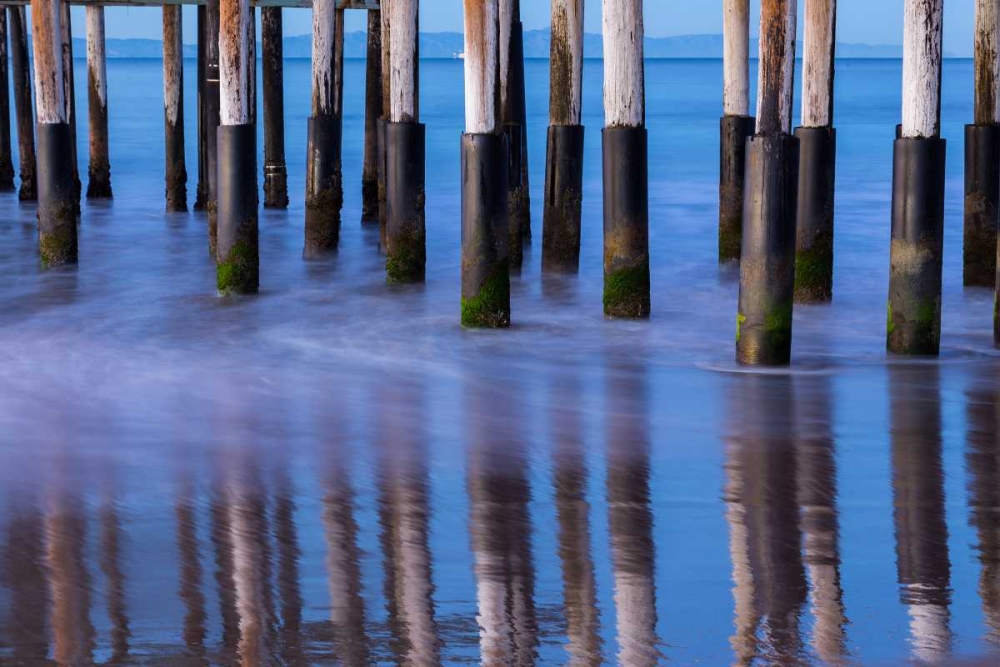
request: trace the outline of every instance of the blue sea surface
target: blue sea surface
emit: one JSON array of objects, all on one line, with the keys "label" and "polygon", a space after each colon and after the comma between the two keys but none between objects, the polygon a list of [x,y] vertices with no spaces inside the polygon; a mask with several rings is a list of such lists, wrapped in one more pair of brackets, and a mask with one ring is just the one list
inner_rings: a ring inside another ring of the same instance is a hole
[{"label": "blue sea surface", "polygon": [[[113,202],[83,203],[78,268],[40,270],[33,207],[0,195],[0,664],[280,664],[407,665],[902,664],[996,659],[1000,643],[1000,356],[992,345],[993,291],[962,288],[963,125],[972,119],[972,62],[948,59],[943,74],[942,132],[948,143],[942,355],[939,361],[890,359],[885,354],[892,140],[900,116],[901,64],[893,59],[837,62],[835,123],[838,137],[834,303],[796,307],[791,369],[750,372],[733,363],[738,269],[716,262],[721,60],[651,60],[646,66],[653,316],[649,322],[605,321],[602,316],[601,61],[585,62],[586,147],[580,275],[541,275],[541,208],[548,106],[548,61],[526,61],[533,241],[512,284],[513,327],[504,331],[463,331],[459,326],[460,220],[459,142],[464,122],[462,61],[422,60],[420,117],[427,127],[427,282],[421,286],[386,286],[376,227],[360,224],[365,63],[345,63],[344,204],[340,251],[325,261],[302,260],[305,143],[310,94],[310,62],[286,60],[284,96],[290,208],[260,212],[261,295],[219,299],[203,213],[165,214],[161,62],[108,60]],[[197,169],[195,62],[188,61],[184,81],[189,200],[193,203]],[[86,66],[76,61],[80,170],[86,182]]]}]

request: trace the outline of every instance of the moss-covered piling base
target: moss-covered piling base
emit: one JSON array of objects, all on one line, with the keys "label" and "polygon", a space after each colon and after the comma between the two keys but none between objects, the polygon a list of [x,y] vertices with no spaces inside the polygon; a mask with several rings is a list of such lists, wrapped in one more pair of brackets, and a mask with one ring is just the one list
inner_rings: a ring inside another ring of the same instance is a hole
[{"label": "moss-covered piling base", "polygon": [[650,314],[650,282],[649,263],[646,259],[633,267],[620,269],[605,275],[603,297],[604,316],[610,318],[636,319],[647,318]]},{"label": "moss-covered piling base", "polygon": [[342,200],[339,187],[331,187],[312,194],[305,203],[305,238],[303,254],[305,258],[318,258],[336,250],[339,244],[341,220],[341,208]]},{"label": "moss-covered piling base", "polygon": [[720,262],[739,260],[741,254],[743,213],[745,158],[746,141],[755,132],[755,118],[747,116],[723,116],[720,121],[720,167],[719,200],[718,251]]},{"label": "moss-covered piling base", "polygon": [[603,130],[604,242],[604,316],[611,318],[647,318],[650,313],[650,289],[648,233],[648,179],[647,134],[645,128],[623,127],[610,127]]},{"label": "moss-covered piling base", "polygon": [[510,282],[509,269],[505,264],[497,267],[481,284],[477,292],[469,297],[463,296],[461,300],[461,323],[464,328],[502,328],[509,327],[511,321]]},{"label": "moss-covered piling base", "polygon": [[832,300],[833,268],[833,238],[828,236],[814,238],[811,247],[798,249],[795,258],[795,278],[794,297],[796,302],[803,303],[824,303]]},{"label": "moss-covered piling base", "polygon": [[39,254],[44,267],[53,267],[77,262],[78,257],[77,224],[74,202],[71,137],[70,125],[64,123],[54,124],[40,123],[37,127],[38,153],[38,198],[37,217],[39,237]]},{"label": "moss-covered piling base", "polygon": [[834,224],[836,153],[836,129],[829,127],[800,127],[795,130],[795,136],[799,141],[799,157],[796,228],[795,301],[809,303],[829,302],[832,298],[834,259]]},{"label": "moss-covered piling base", "polygon": [[259,290],[259,256],[256,218],[240,224],[236,240],[224,256],[220,256],[217,265],[217,290],[220,295],[241,294],[256,294]]}]

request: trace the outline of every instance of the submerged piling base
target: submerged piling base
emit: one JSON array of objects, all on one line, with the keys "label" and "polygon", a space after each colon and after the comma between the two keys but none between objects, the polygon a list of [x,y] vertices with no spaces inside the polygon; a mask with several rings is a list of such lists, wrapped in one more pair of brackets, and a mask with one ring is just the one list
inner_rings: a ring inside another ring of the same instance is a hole
[{"label": "submerged piling base", "polygon": [[78,246],[75,207],[75,195],[72,164],[71,131],[68,123],[51,124],[40,123],[36,126],[37,140],[37,179],[38,201],[37,215],[39,238],[39,249],[42,263],[47,268],[76,262],[78,257]]},{"label": "submerged piling base", "polygon": [[833,283],[835,169],[836,161],[836,130],[829,127],[808,128],[800,127],[795,130],[795,137],[799,139],[799,159],[795,269],[795,301],[806,303],[828,302],[832,299]]},{"label": "submerged piling base", "polygon": [[217,145],[220,168],[218,176],[218,231],[217,286],[220,294],[256,294],[259,289],[258,214],[256,170],[256,130],[254,124],[240,125],[223,125],[218,128]]},{"label": "submerged piling base", "polygon": [[264,208],[285,209],[289,206],[289,199],[287,185],[287,169],[285,163],[271,163],[265,164],[264,173]]},{"label": "submerged piling base", "polygon": [[755,118],[747,116],[723,116],[720,121],[720,165],[718,251],[720,262],[739,260],[741,251],[745,170],[746,140],[755,134]]},{"label": "submerged piling base", "polygon": [[1000,211],[1000,125],[966,125],[965,130],[965,186],[964,219],[963,282],[964,286],[994,286],[997,264],[997,228]]},{"label": "submerged piling base", "polygon": [[308,156],[306,182],[307,186],[305,209],[305,241],[303,254],[307,258],[317,258],[337,249],[340,231],[342,199],[342,177],[340,165],[341,127],[336,116],[311,116],[308,121]]},{"label": "submerged piling base", "polygon": [[379,246],[380,251],[385,252],[386,244],[386,228],[388,215],[386,185],[387,158],[386,145],[386,127],[388,120],[381,118],[376,121],[377,145],[377,196],[379,231],[380,231]]},{"label": "submerged piling base", "polygon": [[508,181],[506,140],[503,135],[485,134],[462,134],[462,167],[461,325],[465,327],[500,328],[509,326],[511,317],[509,261],[509,228],[507,186]]},{"label": "submerged piling base", "polygon": [[509,264],[512,270],[519,271],[523,263],[523,248],[526,241],[530,240],[530,201],[525,154],[526,135],[524,125],[508,124],[503,127],[507,138],[508,154],[507,172],[508,176],[508,212],[510,223],[509,227],[510,239]]},{"label": "submerged piling base", "polygon": [[739,302],[736,335],[736,362],[743,365],[778,366],[790,364],[791,355],[794,283],[795,276],[796,218],[799,160],[799,140],[791,135],[756,135],[747,142],[744,218],[741,252]]},{"label": "submerged piling base", "polygon": [[425,125],[418,123],[387,123],[384,131],[387,144],[387,214],[386,237],[386,275],[388,284],[422,282],[425,276],[426,251],[425,244]]},{"label": "submerged piling base", "polygon": [[584,138],[585,133],[584,126],[550,126],[548,129],[543,227],[542,270],[547,271],[577,272],[579,265],[581,232]]},{"label": "submerged piling base", "polygon": [[602,131],[603,152],[604,224],[604,286],[603,303],[605,316],[611,318],[647,318],[650,313],[650,278],[648,236],[648,141],[646,128],[624,127],[608,127]]},{"label": "submerged piling base", "polygon": [[939,138],[898,138],[894,144],[891,257],[887,326],[887,348],[889,352],[904,355],[938,355],[940,346],[942,262],[946,142]]},{"label": "submerged piling base", "polygon": [[166,156],[165,191],[165,204],[167,212],[183,212],[187,210],[187,177],[182,130],[178,132],[178,128],[168,122],[167,125],[165,151]]}]

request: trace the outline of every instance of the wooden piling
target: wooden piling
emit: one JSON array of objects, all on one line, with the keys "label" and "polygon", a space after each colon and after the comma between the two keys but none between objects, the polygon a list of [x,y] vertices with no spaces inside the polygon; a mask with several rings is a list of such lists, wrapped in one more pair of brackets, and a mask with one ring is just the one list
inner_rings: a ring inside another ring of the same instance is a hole
[{"label": "wooden piling", "polygon": [[336,249],[339,241],[340,223],[340,212],[342,204],[342,176],[339,156],[342,138],[340,120],[337,116],[337,92],[338,80],[336,59],[337,23],[341,16],[332,0],[317,0],[313,6],[312,71],[312,102],[308,130],[304,256],[308,258],[317,257]]},{"label": "wooden piling", "polygon": [[754,134],[755,120],[749,113],[749,0],[723,0],[723,115],[720,121],[720,160],[718,249],[720,262],[738,260],[741,252],[745,169],[746,141]]},{"label": "wooden piling", "polygon": [[252,108],[254,64],[251,60],[255,51],[252,20],[253,14],[248,0],[221,0],[219,22],[220,125],[218,131],[218,186],[217,201],[218,221],[217,286],[220,294],[255,294],[259,288],[258,224],[256,166],[256,133]]},{"label": "wooden piling", "polygon": [[466,130],[462,138],[462,263],[461,324],[466,327],[506,328],[510,323],[509,227],[507,189],[507,148],[500,121],[499,58],[499,21],[497,0],[464,0],[464,23],[465,61],[464,65]]},{"label": "wooden piling", "polygon": [[71,167],[73,172],[74,192],[74,207],[75,215],[79,216],[81,209],[82,184],[79,173],[75,88],[72,21],[69,3],[63,1],[60,5],[61,16],[60,21],[63,70],[64,102],[67,108],[67,117],[70,129],[71,139]]},{"label": "wooden piling", "polygon": [[833,126],[833,95],[836,29],[836,0],[805,0],[802,114],[801,126],[794,132],[800,143],[800,152],[796,240],[795,299],[800,302],[825,302],[832,300],[834,247],[834,205],[836,150],[836,132]]},{"label": "wooden piling", "polygon": [[283,52],[282,7],[266,7],[261,9],[261,20],[263,84],[264,154],[264,207],[284,209],[289,205],[287,186],[287,170],[285,161],[283,83]]},{"label": "wooden piling", "polygon": [[509,256],[510,268],[519,270],[523,261],[523,245],[531,236],[525,92],[523,42],[523,30],[520,18],[520,0],[499,0],[500,46],[500,101],[501,119],[508,146],[508,212],[510,219],[509,231],[511,236]]},{"label": "wooden piling", "polygon": [[903,103],[901,132],[894,145],[891,259],[887,325],[887,348],[890,353],[909,355],[937,355],[940,347],[940,332],[945,166],[945,142],[940,136],[940,125],[943,0],[906,0],[904,12]]},{"label": "wooden piling", "polygon": [[1000,221],[1000,3],[995,0],[977,0],[975,19],[974,65],[974,123],[965,127],[965,174],[963,280],[965,286],[994,286],[996,267],[997,228]]},{"label": "wooden piling", "polygon": [[391,80],[390,72],[391,68],[390,58],[391,36],[390,14],[391,0],[382,0],[380,14],[381,59],[382,113],[376,124],[378,174],[378,212],[380,228],[380,249],[384,252],[386,239],[387,206],[386,197],[386,171],[385,126],[388,121],[388,102],[390,98]]},{"label": "wooden piling", "polygon": [[604,55],[604,95],[605,127],[603,131],[604,241],[604,315],[610,318],[647,318],[650,313],[650,276],[648,242],[648,171],[643,52],[643,0],[613,0],[605,3],[603,17]]},{"label": "wooden piling", "polygon": [[736,360],[743,365],[787,365],[791,357],[793,303],[795,268],[795,236],[798,176],[799,140],[791,135],[791,122],[796,30],[796,0],[763,0],[761,13],[758,98],[756,135],[748,141],[740,272],[739,305],[736,334]]},{"label": "wooden piling", "polygon": [[208,214],[209,247],[210,255],[215,259],[218,255],[217,243],[218,237],[217,193],[218,189],[218,128],[220,124],[220,58],[219,54],[220,20],[220,0],[206,0],[205,41],[204,120],[205,184],[205,208]]},{"label": "wooden piling", "polygon": [[0,7],[0,190],[14,190],[14,175],[11,138],[8,63],[8,30],[6,13]]},{"label": "wooden piling", "polygon": [[163,6],[163,56],[165,147],[165,188],[166,210],[171,211],[187,211],[187,177],[185,159],[183,99],[183,53],[182,6]]},{"label": "wooden piling", "polygon": [[362,183],[362,222],[378,222],[379,197],[378,192],[378,121],[383,115],[382,79],[389,74],[382,71],[381,10],[369,10],[367,17],[366,93],[365,104],[365,126]]},{"label": "wooden piling", "polygon": [[584,20],[584,0],[552,0],[551,17],[549,127],[547,132],[542,261],[543,271],[578,271],[580,250],[583,171],[584,129],[581,122]]},{"label": "wooden piling", "polygon": [[26,10],[24,6],[10,6],[9,12],[10,52],[19,149],[20,177],[19,200],[24,201],[33,201],[37,198],[36,183],[35,126],[32,98],[31,49],[27,32]]},{"label": "wooden piling", "polygon": [[54,266],[77,262],[77,230],[74,201],[71,136],[65,99],[60,12],[61,0],[35,0],[31,6],[33,37],[35,52],[33,63],[35,69],[38,148],[38,220],[40,256],[44,266]]},{"label": "wooden piling", "polygon": [[419,122],[418,28],[418,0],[394,0],[390,6],[392,31],[390,83],[389,119],[385,126],[387,218],[386,233],[386,276],[389,283],[422,282],[425,275],[425,126]]},{"label": "wooden piling", "polygon": [[87,42],[89,130],[90,158],[88,172],[88,186],[86,195],[88,199],[107,199],[113,196],[110,177],[107,88],[104,7],[91,5],[84,8],[87,26]]},{"label": "wooden piling", "polygon": [[204,210],[207,206],[207,172],[206,163],[207,155],[206,146],[207,140],[205,128],[206,112],[205,108],[206,100],[205,92],[207,45],[207,5],[197,5],[197,12],[196,86],[197,106],[197,133],[198,159],[196,193],[194,205],[194,210]]}]

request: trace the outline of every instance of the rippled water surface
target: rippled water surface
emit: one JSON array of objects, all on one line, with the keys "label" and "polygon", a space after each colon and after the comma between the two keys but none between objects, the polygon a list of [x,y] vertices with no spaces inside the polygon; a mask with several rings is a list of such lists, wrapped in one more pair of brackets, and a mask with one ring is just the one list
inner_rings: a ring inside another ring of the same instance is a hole
[{"label": "rippled water surface", "polygon": [[[114,203],[84,205],[78,268],[43,272],[38,268],[33,208],[0,194],[0,664],[255,664],[558,665],[933,663],[959,658],[989,659],[1000,638],[1000,361],[992,345],[992,292],[961,289],[962,126],[971,114],[972,62],[946,62],[943,132],[949,141],[943,352],[940,361],[891,361],[884,354],[891,144],[899,112],[900,65],[893,61],[844,61],[837,72],[839,145],[835,302],[795,309],[794,367],[775,373],[742,372],[732,363],[738,272],[715,262],[720,61],[660,61],[647,64],[653,315],[644,323],[606,322],[601,318],[600,62],[587,62],[585,112],[588,129],[583,254],[580,276],[553,278],[540,275],[541,195],[547,103],[547,62],[528,62],[534,239],[512,291],[514,327],[499,333],[459,329],[459,137],[463,122],[461,62],[422,62],[422,114],[428,128],[428,278],[425,286],[386,287],[377,230],[359,224],[364,63],[348,62],[344,153],[346,193],[341,251],[325,262],[302,261],[304,144],[309,62],[286,64],[287,146],[292,207],[260,215],[262,294],[248,299],[218,299],[203,215],[164,215],[160,62],[108,61]],[[186,86],[191,191],[195,188],[193,61]],[[83,62],[76,63],[80,100],[85,99]]]}]

